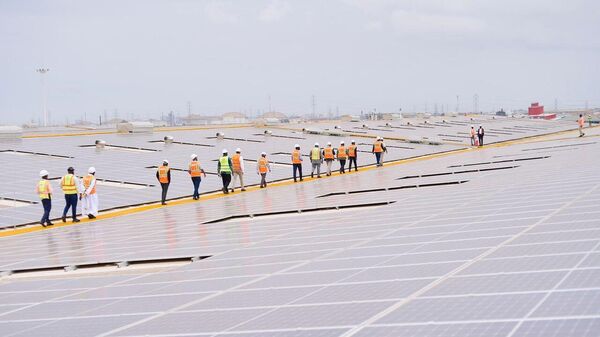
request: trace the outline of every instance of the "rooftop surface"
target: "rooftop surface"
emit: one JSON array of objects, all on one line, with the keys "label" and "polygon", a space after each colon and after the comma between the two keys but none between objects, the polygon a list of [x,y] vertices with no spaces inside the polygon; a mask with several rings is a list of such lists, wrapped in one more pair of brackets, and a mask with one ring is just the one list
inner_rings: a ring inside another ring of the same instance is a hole
[{"label": "rooftop surface", "polygon": [[[226,196],[209,191],[219,189],[219,177],[209,176],[200,187],[205,193],[198,202],[185,197],[164,207],[150,205],[102,214],[99,220],[44,228],[35,226],[3,230],[0,239],[0,313],[0,336],[258,336],[263,337],[348,336],[497,336],[592,337],[600,332],[600,209],[600,176],[597,172],[600,128],[588,129],[584,138],[578,138],[572,122],[513,120],[457,120],[410,131],[365,123],[389,131],[369,130],[356,123],[341,124],[339,129],[367,132],[354,139],[370,145],[372,135],[383,135],[390,150],[384,167],[375,169],[371,153],[359,153],[359,172],[291,184],[289,156],[273,154],[290,151],[295,142],[307,149],[316,141],[338,143],[343,138],[311,135],[287,129],[271,129],[277,137],[261,135],[264,129],[246,128],[173,132],[174,140],[213,146],[149,143],[165,136],[159,132],[148,135],[102,135],[108,144],[149,148],[157,151],[137,152],[79,147],[93,142],[98,136],[29,138],[6,148],[75,157],[66,159],[0,153],[9,166],[19,168],[20,175],[2,178],[2,196],[8,187],[32,186],[42,165],[57,176],[72,162],[80,172],[94,164],[99,178],[155,185],[154,170],[144,168],[169,157],[173,167],[186,167],[190,152],[196,152],[209,172],[217,169],[212,161],[223,148],[241,147],[246,158],[254,160],[263,149],[281,162],[270,178],[280,181],[263,190],[255,188]],[[156,201],[159,193],[155,186],[139,189],[103,186],[99,190],[102,209]],[[470,148],[463,137],[470,123],[483,123],[487,130],[503,130],[482,149]],[[40,205],[1,209],[7,227],[40,216]],[[190,195],[190,182],[183,172],[174,177],[173,198]],[[261,141],[257,142],[211,139],[218,130],[228,137]],[[404,139],[424,141],[423,136],[442,145],[407,143]],[[303,127],[335,130],[331,123]],[[459,136],[459,142],[450,142],[438,134]],[[249,183],[258,183],[251,162]],[[22,218],[6,213],[23,209]],[[34,194],[19,197],[34,201]]]}]

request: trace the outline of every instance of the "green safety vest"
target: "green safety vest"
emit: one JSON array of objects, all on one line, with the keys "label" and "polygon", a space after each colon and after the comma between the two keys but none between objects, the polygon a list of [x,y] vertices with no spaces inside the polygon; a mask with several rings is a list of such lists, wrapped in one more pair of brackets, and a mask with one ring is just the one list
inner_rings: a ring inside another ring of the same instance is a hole
[{"label": "green safety vest", "polygon": [[223,156],[219,158],[220,166],[220,173],[230,173],[232,172],[231,168],[229,164],[229,157],[227,156]]},{"label": "green safety vest", "polygon": [[320,160],[320,154],[321,150],[320,149],[315,147],[311,151],[311,160]]}]

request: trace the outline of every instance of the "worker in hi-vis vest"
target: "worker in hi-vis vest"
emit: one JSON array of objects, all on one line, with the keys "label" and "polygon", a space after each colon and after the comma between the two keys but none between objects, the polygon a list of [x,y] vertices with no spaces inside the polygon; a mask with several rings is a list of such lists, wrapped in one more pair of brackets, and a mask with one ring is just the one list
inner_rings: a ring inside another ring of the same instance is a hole
[{"label": "worker in hi-vis vest", "polygon": [[334,148],[332,146],[331,142],[328,142],[326,147],[323,150],[322,154],[325,161],[326,167],[326,174],[327,176],[331,176],[331,172],[332,164],[335,159],[336,152]]},{"label": "worker in hi-vis vest", "polygon": [[236,180],[239,178],[241,191],[246,191],[243,178],[245,170],[243,157],[241,155],[241,149],[237,148],[235,153],[232,157],[232,175],[231,192],[235,191]]},{"label": "worker in hi-vis vest", "polygon": [[52,195],[52,188],[50,184],[48,176],[50,174],[45,170],[41,170],[39,174],[41,179],[38,183],[36,187],[36,194],[38,194],[42,204],[44,212],[42,217],[39,223],[44,227],[54,225],[50,220],[51,203]]},{"label": "worker in hi-vis vest", "polygon": [[311,162],[312,167],[311,174],[311,178],[314,178],[315,169],[317,172],[317,178],[321,178],[320,173],[320,168],[323,161],[323,159],[319,144],[320,143],[315,143],[309,154],[309,155]]},{"label": "worker in hi-vis vest", "polygon": [[193,185],[193,200],[199,200],[200,195],[199,193],[199,189],[202,177],[202,175],[206,178],[206,174],[198,161],[198,157],[195,153],[191,155],[191,161],[188,167],[188,172],[191,178]]},{"label": "worker in hi-vis vest", "polygon": [[267,186],[266,177],[267,173],[272,171],[271,170],[270,164],[266,156],[267,156],[266,152],[262,152],[260,157],[257,162],[257,172],[261,177],[260,189],[261,188],[266,188]]},{"label": "worker in hi-vis vest", "polygon": [[582,113],[581,115],[580,113],[578,121],[579,131],[580,134],[579,137],[582,137],[586,134],[583,131],[585,123]]},{"label": "worker in hi-vis vest", "polygon": [[164,159],[162,165],[158,167],[156,174],[156,178],[157,178],[161,186],[162,191],[161,196],[161,204],[166,206],[166,201],[168,189],[171,181],[171,175],[168,160]]},{"label": "worker in hi-vis vest", "polygon": [[86,216],[90,219],[95,219],[98,215],[98,204],[97,185],[97,181],[95,175],[97,170],[93,167],[88,168],[88,175],[82,179],[83,187],[84,190],[82,196],[82,215]]},{"label": "worker in hi-vis vest", "polygon": [[218,161],[217,171],[219,176],[222,178],[223,187],[222,189],[224,194],[229,194],[229,185],[231,181],[232,175],[232,169],[233,165],[232,160],[228,155],[228,151],[225,149],[223,149],[222,154]]},{"label": "worker in hi-vis vest", "polygon": [[293,168],[293,176],[294,182],[297,182],[297,172],[299,173],[299,177],[300,181],[303,181],[302,164],[303,159],[300,150],[300,146],[299,144],[295,144],[294,149],[292,152],[291,157]]},{"label": "worker in hi-vis vest", "polygon": [[357,171],[357,146],[354,140],[352,140],[350,145],[349,145],[347,149],[348,151],[348,156],[349,166],[348,171],[351,171],[352,167],[353,162],[354,163],[355,171]]},{"label": "worker in hi-vis vest", "polygon": [[68,173],[62,177],[60,185],[63,191],[65,198],[66,205],[63,211],[62,217],[62,221],[66,223],[66,217],[69,210],[71,208],[73,222],[77,222],[81,221],[76,217],[78,198],[79,192],[81,188],[79,179],[74,175],[74,168],[70,166],[67,170]]},{"label": "worker in hi-vis vest", "polygon": [[381,167],[379,166],[383,166],[383,154],[388,151],[387,150],[383,142],[383,138],[381,137],[377,137],[377,138],[373,145],[372,149],[372,153],[374,153],[376,158],[376,166]]},{"label": "worker in hi-vis vest", "polygon": [[475,144],[476,134],[477,136],[476,130],[475,130],[473,125],[471,125],[470,134],[471,146],[474,146]]},{"label": "worker in hi-vis vest", "polygon": [[345,171],[345,164],[348,156],[347,149],[345,145],[344,141],[341,141],[339,146],[337,150],[337,158],[339,162],[340,166],[339,173],[344,175]]}]

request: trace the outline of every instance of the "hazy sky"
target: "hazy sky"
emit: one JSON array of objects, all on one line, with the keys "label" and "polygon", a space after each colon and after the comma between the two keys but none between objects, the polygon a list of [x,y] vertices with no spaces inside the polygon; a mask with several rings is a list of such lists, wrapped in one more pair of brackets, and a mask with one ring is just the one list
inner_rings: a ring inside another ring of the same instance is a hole
[{"label": "hazy sky", "polygon": [[556,98],[560,106],[600,106],[600,1],[594,0],[370,0],[237,0],[140,0],[64,1],[0,0],[0,123],[17,123],[41,116],[41,80],[34,68],[48,66],[48,106],[54,121],[77,120],[85,113],[91,121],[107,110],[110,117],[117,108],[119,115],[157,116],[172,109],[181,114],[187,113],[187,102],[191,101],[193,113],[215,114],[230,111],[268,110],[270,94],[273,109],[289,113],[310,113],[312,94],[316,95],[317,112],[359,113],[364,111],[434,110],[434,104],[454,109],[459,94],[461,111],[473,110],[473,94],[479,94],[479,107],[484,110],[525,108],[529,102],[538,100],[551,109]]}]

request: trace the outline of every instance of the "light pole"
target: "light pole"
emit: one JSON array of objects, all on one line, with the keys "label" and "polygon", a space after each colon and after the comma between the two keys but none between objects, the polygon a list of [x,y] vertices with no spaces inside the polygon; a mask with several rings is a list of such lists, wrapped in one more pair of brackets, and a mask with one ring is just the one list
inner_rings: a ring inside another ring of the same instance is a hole
[{"label": "light pole", "polygon": [[45,75],[50,69],[48,68],[39,68],[35,71],[41,74],[42,90],[42,97],[43,119],[43,126],[48,126],[48,116],[46,102],[47,104],[45,78],[44,74]]}]

